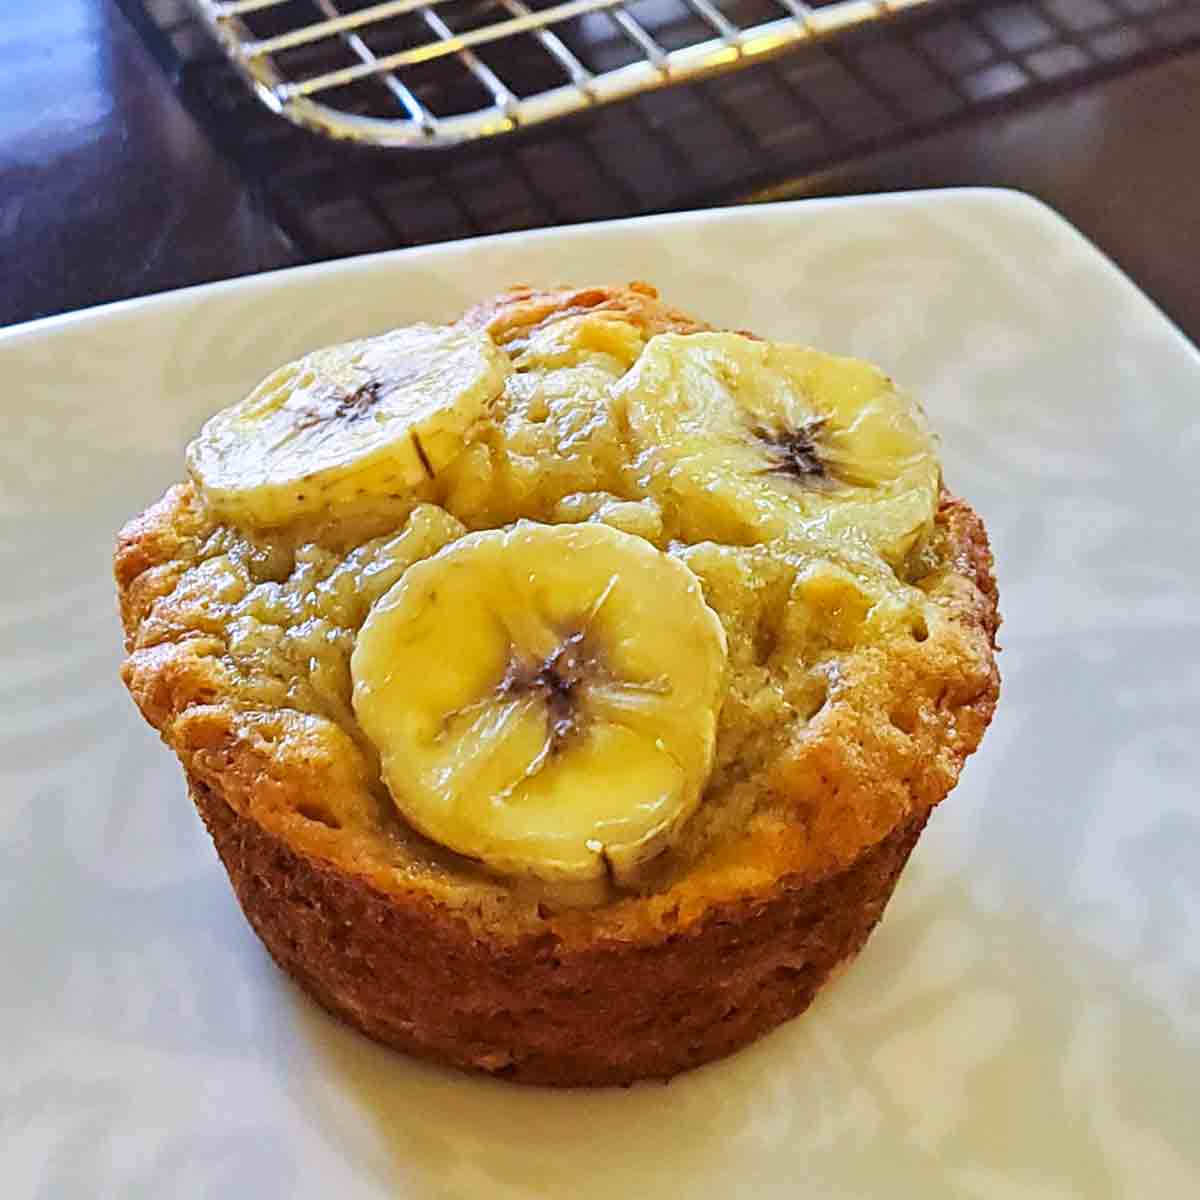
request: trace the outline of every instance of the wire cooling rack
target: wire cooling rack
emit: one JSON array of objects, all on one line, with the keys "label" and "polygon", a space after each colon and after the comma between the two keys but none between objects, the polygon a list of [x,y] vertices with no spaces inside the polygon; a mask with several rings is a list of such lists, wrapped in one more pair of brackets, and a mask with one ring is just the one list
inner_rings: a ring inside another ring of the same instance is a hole
[{"label": "wire cooling rack", "polygon": [[[874,151],[889,149],[940,129],[979,120],[1200,45],[1200,0],[933,0],[883,21],[866,21],[746,69],[666,87],[501,138],[412,154],[329,140],[280,119],[256,99],[189,0],[117,0],[171,79],[191,115],[239,174],[265,214],[291,245],[296,260],[312,260],[514,230],[745,201]],[[689,38],[697,28],[682,18],[672,39]],[[525,60],[507,59],[506,78],[515,79]],[[528,59],[536,65],[545,55],[534,45]],[[673,44],[661,30],[655,40]]]},{"label": "wire cooling rack", "polygon": [[300,125],[328,136],[375,146],[435,147],[495,136],[657,88],[763,60],[803,42],[828,37],[902,11],[949,0],[583,0],[299,0],[192,0],[233,62],[267,107]]}]

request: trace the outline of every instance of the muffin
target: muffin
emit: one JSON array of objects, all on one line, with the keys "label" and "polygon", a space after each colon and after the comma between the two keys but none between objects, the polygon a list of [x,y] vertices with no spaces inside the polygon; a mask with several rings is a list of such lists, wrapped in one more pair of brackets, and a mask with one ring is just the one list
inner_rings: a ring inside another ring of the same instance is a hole
[{"label": "muffin", "polygon": [[997,701],[997,598],[985,528],[969,506],[946,491],[923,411],[878,369],[858,361],[713,328],[662,303],[651,286],[505,292],[447,326],[417,325],[305,356],[211,419],[187,451],[188,478],[120,532],[114,564],[127,652],[121,674],[141,712],[175,753],[247,918],[277,963],[320,1003],[377,1040],[413,1054],[529,1083],[591,1086],[667,1076],[730,1052],[805,1009],[823,982],[865,944],[928,818],[979,743]]}]

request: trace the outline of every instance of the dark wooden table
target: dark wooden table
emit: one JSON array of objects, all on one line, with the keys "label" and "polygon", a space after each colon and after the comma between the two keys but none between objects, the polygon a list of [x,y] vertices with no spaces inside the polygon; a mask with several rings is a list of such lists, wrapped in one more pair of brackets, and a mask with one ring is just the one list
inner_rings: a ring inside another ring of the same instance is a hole
[{"label": "dark wooden table", "polygon": [[[287,265],[302,257],[257,207],[244,184],[193,121],[170,83],[112,0],[43,0],[14,7],[0,22],[0,52],[7,67],[0,77],[0,323],[10,323],[135,295]],[[1193,51],[1011,111],[992,114],[824,171],[777,181],[771,194],[790,197],[964,184],[1001,185],[1026,190],[1050,202],[1109,253],[1196,340],[1200,333],[1200,52]]]}]

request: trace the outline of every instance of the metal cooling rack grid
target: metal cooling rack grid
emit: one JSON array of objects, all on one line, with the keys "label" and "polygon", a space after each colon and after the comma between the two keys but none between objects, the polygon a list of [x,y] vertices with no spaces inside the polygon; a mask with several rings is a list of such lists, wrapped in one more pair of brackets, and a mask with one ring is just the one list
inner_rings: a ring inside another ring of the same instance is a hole
[{"label": "metal cooling rack grid", "polygon": [[365,150],[312,136],[271,115],[249,91],[185,0],[119,0],[174,78],[188,108],[256,192],[262,205],[307,260],[392,247],[423,244],[479,234],[739,201],[769,186],[911,138],[1200,45],[1200,0],[937,0],[887,22],[864,25],[748,69],[662,90],[506,138],[417,155]]},{"label": "metal cooling rack grid", "polygon": [[946,0],[599,0],[281,0],[192,0],[233,62],[268,107],[296,123],[332,137],[379,146],[443,146],[496,135],[658,88],[734,68],[899,12]]}]

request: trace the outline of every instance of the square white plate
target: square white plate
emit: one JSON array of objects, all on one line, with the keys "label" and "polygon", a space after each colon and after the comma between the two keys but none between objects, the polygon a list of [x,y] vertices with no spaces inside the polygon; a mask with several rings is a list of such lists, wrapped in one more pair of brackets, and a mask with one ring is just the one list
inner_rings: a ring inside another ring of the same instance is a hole
[{"label": "square white plate", "polygon": [[[330,1197],[870,1196],[1177,1197],[1200,1195],[1200,520],[1200,356],[1128,280],[1059,217],[1020,194],[964,191],[758,207],[524,234],[342,262],[210,286],[37,323],[0,334],[3,589],[0,593],[0,1157],[5,1198]],[[731,1059],[662,1085],[584,1094],[530,1090],[419,1065],[379,1048],[320,1013],[273,968],[243,921],[170,757],[141,723],[116,680],[120,641],[108,571],[113,532],[180,474],[184,444],[206,416],[298,352],[414,319],[445,317],[508,282],[617,281],[651,279],[671,300],[714,321],[872,358],[919,392],[943,435],[946,479],[985,515],[995,541],[1005,614],[1002,706],[984,747],[931,825],[866,953],[802,1018]]]}]

